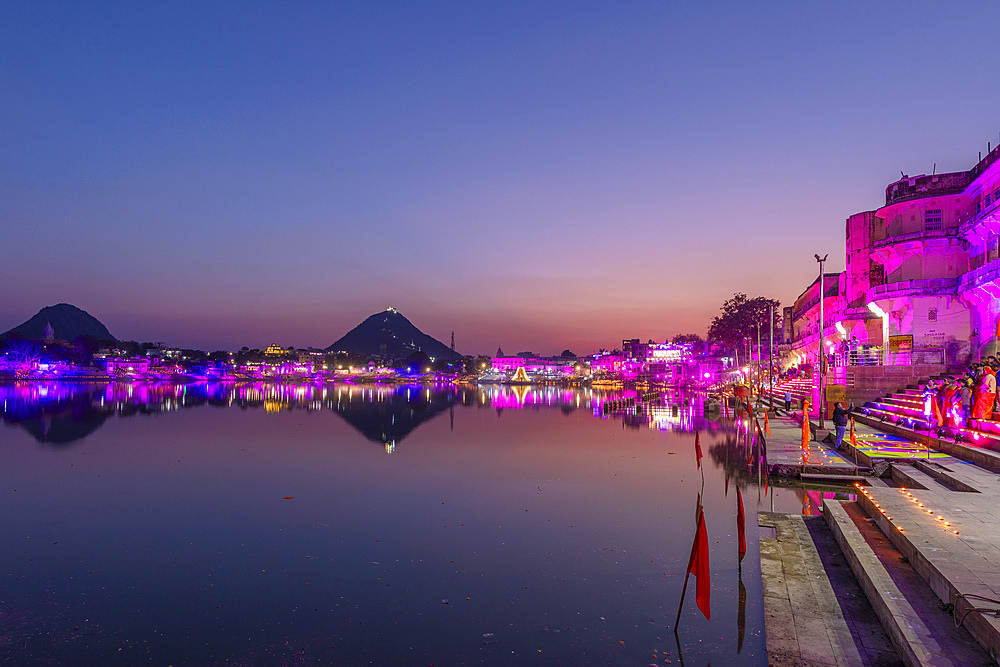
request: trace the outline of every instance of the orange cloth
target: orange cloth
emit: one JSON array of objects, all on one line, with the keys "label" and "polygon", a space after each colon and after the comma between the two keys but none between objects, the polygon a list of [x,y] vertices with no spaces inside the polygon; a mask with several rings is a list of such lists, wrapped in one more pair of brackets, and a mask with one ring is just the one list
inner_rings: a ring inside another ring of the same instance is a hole
[{"label": "orange cloth", "polygon": [[809,443],[811,440],[811,434],[809,426],[809,403],[808,399],[805,399],[803,405],[802,431],[801,435],[802,447],[804,454],[809,448]]},{"label": "orange cloth", "polygon": [[996,393],[990,393],[980,392],[977,398],[974,410],[974,415],[980,419],[992,419],[993,413],[993,405],[996,397]]},{"label": "orange cloth", "polygon": [[950,426],[958,426],[955,422],[955,413],[954,408],[955,396],[957,392],[957,388],[950,385],[944,388],[941,393],[942,397],[941,404],[942,404],[943,422]]},{"label": "orange cloth", "polygon": [[933,423],[937,427],[942,427],[944,424],[944,416],[942,408],[942,402],[940,392],[930,397]]}]

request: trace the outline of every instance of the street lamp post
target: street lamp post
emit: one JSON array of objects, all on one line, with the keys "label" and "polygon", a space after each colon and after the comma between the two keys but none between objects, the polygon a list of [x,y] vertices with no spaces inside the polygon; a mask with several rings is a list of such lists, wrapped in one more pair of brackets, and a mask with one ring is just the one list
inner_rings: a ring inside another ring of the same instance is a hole
[{"label": "street lamp post", "polygon": [[[758,321],[757,326],[757,368],[756,377],[758,388],[762,388],[761,355],[761,340],[760,331],[761,325]],[[760,403],[760,393],[758,393],[758,406]]]},{"label": "street lamp post", "polygon": [[769,331],[770,335],[769,348],[769,383],[770,387],[769,391],[770,401],[769,399],[770,408],[773,409],[773,390],[774,386],[773,377],[773,361],[774,339],[774,310],[773,305],[769,311]]},{"label": "street lamp post", "polygon": [[819,355],[819,408],[818,427],[822,429],[824,425],[825,398],[824,393],[825,360],[824,335],[824,264],[827,259],[828,254],[820,258],[819,254],[814,254],[815,258],[819,264]]}]

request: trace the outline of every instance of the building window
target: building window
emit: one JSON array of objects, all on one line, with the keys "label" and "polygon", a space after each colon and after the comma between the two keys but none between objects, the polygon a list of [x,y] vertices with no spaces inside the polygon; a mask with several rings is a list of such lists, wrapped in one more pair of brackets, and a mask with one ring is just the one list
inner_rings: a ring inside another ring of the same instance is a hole
[{"label": "building window", "polygon": [[938,309],[928,309],[928,322],[937,322]]},{"label": "building window", "polygon": [[984,206],[988,206],[991,202],[991,195],[992,194],[988,193],[984,196],[984,200],[983,202]]},{"label": "building window", "polygon": [[928,210],[924,212],[925,222],[925,230],[939,230],[943,229],[943,215],[941,209],[936,209],[934,210]]}]

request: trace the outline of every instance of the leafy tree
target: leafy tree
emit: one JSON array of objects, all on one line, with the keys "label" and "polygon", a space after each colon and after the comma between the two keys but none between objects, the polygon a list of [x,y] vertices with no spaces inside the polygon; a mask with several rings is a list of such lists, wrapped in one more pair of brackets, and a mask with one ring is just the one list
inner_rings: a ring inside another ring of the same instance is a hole
[{"label": "leafy tree", "polygon": [[708,331],[708,339],[724,342],[729,347],[738,349],[743,346],[746,340],[756,340],[757,326],[759,323],[763,332],[767,331],[768,319],[771,315],[773,309],[775,329],[779,329],[781,322],[780,301],[759,297],[749,298],[743,293],[735,293],[732,298],[725,301],[721,308],[721,314],[713,318]]},{"label": "leafy tree", "polygon": [[576,356],[573,352],[568,349],[564,349],[561,354],[560,356],[568,358],[576,358]]},{"label": "leafy tree", "polygon": [[425,353],[421,351],[416,351],[408,356],[404,362],[404,368],[411,373],[421,373],[431,365],[429,356]]},{"label": "leafy tree", "polygon": [[671,339],[671,343],[675,344],[696,343],[704,341],[697,333],[689,333],[687,334],[677,334]]},{"label": "leafy tree", "polygon": [[12,363],[17,370],[25,371],[30,370],[35,362],[41,361],[41,350],[34,342],[22,339],[9,339],[4,346],[3,353],[8,362]]},{"label": "leafy tree", "polygon": [[102,348],[102,341],[93,335],[88,334],[75,337],[71,344],[72,351],[71,353],[73,360],[81,365],[90,365],[93,359],[93,355]]},{"label": "leafy tree", "polygon": [[122,350],[124,357],[131,357],[140,356],[143,352],[143,351],[139,343],[135,341],[122,341],[118,344],[118,348]]}]

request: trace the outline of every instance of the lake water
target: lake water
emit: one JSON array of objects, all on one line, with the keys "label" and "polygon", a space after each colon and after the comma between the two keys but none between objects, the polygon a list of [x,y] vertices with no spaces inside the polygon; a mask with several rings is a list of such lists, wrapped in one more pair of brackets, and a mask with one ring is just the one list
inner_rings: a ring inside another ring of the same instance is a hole
[{"label": "lake water", "polygon": [[[733,422],[704,420],[699,397],[668,393],[624,411],[607,407],[624,395],[552,388],[379,387],[193,384],[189,385],[17,383],[0,386],[0,496],[4,510],[0,574],[0,657],[9,663],[132,664],[538,665],[766,664],[756,508],[808,512],[811,494],[762,483],[758,446]],[[676,635],[674,625],[695,533],[699,496],[703,505],[710,557],[711,621],[695,605],[696,578],[691,577]],[[736,486],[745,500],[747,554],[739,568]],[[693,430],[700,430],[702,469],[697,464]]]}]

